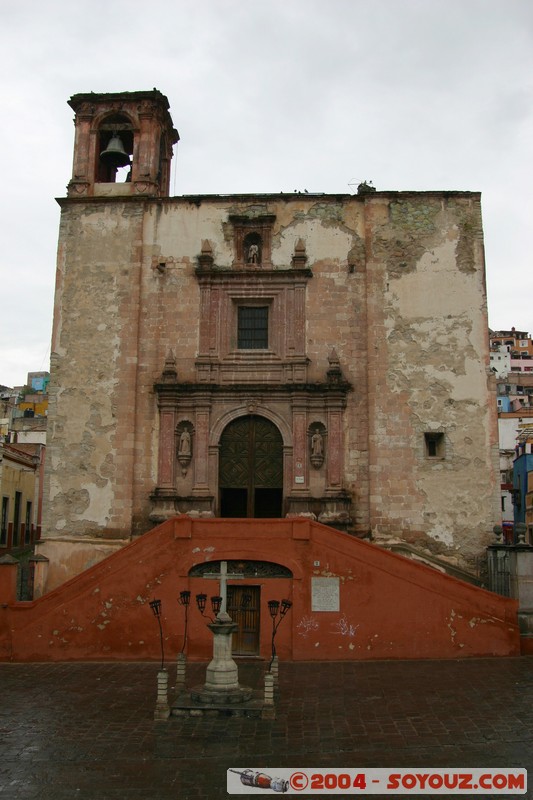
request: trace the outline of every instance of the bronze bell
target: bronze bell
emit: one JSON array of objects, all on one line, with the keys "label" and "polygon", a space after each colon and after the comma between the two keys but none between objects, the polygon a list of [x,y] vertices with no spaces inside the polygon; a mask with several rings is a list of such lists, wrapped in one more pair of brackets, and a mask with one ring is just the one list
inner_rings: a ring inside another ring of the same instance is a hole
[{"label": "bronze bell", "polygon": [[109,141],[105,150],[100,153],[100,157],[113,166],[117,168],[126,166],[130,164],[130,158],[128,154],[125,150],[122,141],[118,135],[115,133]]}]

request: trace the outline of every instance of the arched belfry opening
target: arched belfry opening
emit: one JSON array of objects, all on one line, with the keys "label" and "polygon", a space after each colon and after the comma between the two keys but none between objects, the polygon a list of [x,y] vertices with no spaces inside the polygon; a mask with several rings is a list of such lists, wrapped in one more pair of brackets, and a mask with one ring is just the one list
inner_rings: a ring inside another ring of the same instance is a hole
[{"label": "arched belfry opening", "polygon": [[283,441],[280,431],[270,420],[258,415],[247,415],[237,418],[228,424],[221,435],[219,447],[219,475],[220,517],[277,518],[283,516]]},{"label": "arched belfry opening", "polygon": [[96,181],[101,183],[124,182],[131,180],[131,166],[134,149],[134,135],[133,126],[128,118],[121,114],[113,114],[103,120],[99,127],[97,152],[98,152]]}]

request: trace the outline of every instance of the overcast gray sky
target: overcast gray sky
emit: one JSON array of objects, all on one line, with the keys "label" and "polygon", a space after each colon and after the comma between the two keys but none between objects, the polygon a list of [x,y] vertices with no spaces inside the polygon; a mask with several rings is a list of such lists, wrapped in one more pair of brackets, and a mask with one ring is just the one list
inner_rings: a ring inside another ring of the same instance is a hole
[{"label": "overcast gray sky", "polygon": [[59,209],[53,198],[63,196],[71,173],[74,128],[67,100],[74,93],[159,89],[169,98],[173,119],[181,137],[174,161],[172,194],[294,191],[345,193],[366,178],[381,190],[466,190],[482,192],[490,324],[495,329],[515,327],[533,332],[531,248],[533,136],[533,2],[529,0],[247,0],[47,0],[38,4],[0,0],[1,89],[3,110],[0,138],[2,161],[1,219],[3,231],[1,257],[3,297],[0,330],[0,384],[24,384],[28,371],[48,369]]}]

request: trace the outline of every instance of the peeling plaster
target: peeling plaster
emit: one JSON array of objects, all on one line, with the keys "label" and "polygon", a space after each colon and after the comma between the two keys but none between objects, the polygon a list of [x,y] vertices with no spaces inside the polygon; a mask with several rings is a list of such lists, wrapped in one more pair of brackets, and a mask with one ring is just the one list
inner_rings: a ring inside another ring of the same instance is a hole
[{"label": "peeling plaster", "polygon": [[453,547],[454,543],[454,539],[452,531],[450,528],[448,528],[441,524],[435,524],[432,529],[428,529],[427,534],[429,537],[443,543],[449,547]]},{"label": "peeling plaster", "polygon": [[468,623],[471,628],[473,628],[478,624],[494,624],[494,621],[489,619],[482,618],[476,617],[471,618]]}]

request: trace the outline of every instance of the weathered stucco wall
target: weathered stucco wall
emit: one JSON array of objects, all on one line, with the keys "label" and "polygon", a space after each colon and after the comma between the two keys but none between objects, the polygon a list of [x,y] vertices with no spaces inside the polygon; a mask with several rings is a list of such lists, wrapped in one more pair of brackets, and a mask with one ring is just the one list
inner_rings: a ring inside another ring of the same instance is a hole
[{"label": "weathered stucco wall", "polygon": [[[157,482],[159,416],[153,387],[172,349],[180,382],[194,382],[199,343],[200,291],[195,271],[203,240],[210,240],[215,267],[230,270],[234,256],[230,216],[275,215],[272,232],[272,268],[289,270],[297,240],[304,240],[311,277],[307,283],[305,309],[308,382],[324,381],[331,349],[335,347],[345,379],[353,386],[344,415],[343,487],[351,494],[354,531],[385,541],[406,541],[459,565],[470,566],[482,553],[498,514],[497,443],[493,391],[489,378],[485,287],[479,195],[464,193],[378,193],[363,197],[304,196],[62,200],[51,385],[48,488],[45,537],[82,537],[123,540],[151,528],[149,496]],[[427,457],[424,433],[442,432],[443,442],[438,457]],[[261,401],[268,406],[268,390]]]},{"label": "weathered stucco wall", "polygon": [[[485,282],[480,208],[478,196],[450,197],[436,195],[421,198],[373,199],[367,204],[371,239],[368,265],[369,283],[369,330],[373,330],[373,346],[369,350],[371,467],[371,515],[375,538],[388,538],[395,535],[453,560],[473,559],[480,554],[498,514],[494,386],[489,376]],[[444,440],[437,458],[426,457],[424,433],[441,432]]]},{"label": "weathered stucco wall", "polygon": [[132,506],[131,482],[134,463],[138,330],[143,214],[142,205],[121,203],[94,207],[90,204],[70,202],[61,223],[52,350],[48,446],[46,534],[73,536],[102,535],[108,538],[121,538],[130,534]]}]

